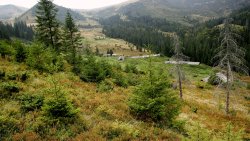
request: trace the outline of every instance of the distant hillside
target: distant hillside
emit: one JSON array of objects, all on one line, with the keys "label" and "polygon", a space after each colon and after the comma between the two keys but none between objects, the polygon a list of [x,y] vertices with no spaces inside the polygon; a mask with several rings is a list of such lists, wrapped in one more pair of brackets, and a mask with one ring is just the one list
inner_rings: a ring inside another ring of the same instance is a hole
[{"label": "distant hillside", "polygon": [[6,20],[14,18],[19,16],[27,10],[26,8],[20,7],[13,5],[0,5],[0,20]]},{"label": "distant hillside", "polygon": [[136,1],[128,2],[126,3],[102,9],[92,11],[92,14],[98,17],[109,17],[118,14],[128,15],[136,17],[143,16],[150,16],[160,18],[165,18],[170,21],[176,21],[187,22],[195,20],[200,21],[209,20],[207,19],[215,18],[219,17],[225,14],[226,9],[228,9],[228,12],[238,9],[246,5],[250,5],[250,0],[138,0]]},{"label": "distant hillside", "polygon": [[[56,7],[58,10],[57,19],[62,22],[64,22],[66,15],[67,10],[69,10],[69,11],[73,18],[77,21],[85,20],[85,17],[77,12],[61,6],[56,5]],[[35,19],[36,9],[37,5],[34,6],[26,12],[19,17],[18,18],[19,21],[24,21],[28,23],[35,23]]]}]

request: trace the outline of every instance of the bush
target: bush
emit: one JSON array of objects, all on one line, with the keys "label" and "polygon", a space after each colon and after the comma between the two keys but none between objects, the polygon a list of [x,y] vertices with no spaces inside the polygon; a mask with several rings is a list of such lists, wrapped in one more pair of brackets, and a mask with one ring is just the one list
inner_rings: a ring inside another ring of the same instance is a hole
[{"label": "bush", "polygon": [[0,98],[9,98],[13,96],[13,94],[18,93],[19,93],[20,89],[19,86],[13,83],[2,83],[0,86],[0,95],[1,93]]},{"label": "bush", "polygon": [[6,137],[10,137],[11,135],[19,130],[18,125],[18,124],[17,120],[14,119],[9,117],[0,116],[0,140],[5,140]]},{"label": "bush", "polygon": [[243,130],[240,130],[236,132],[233,130],[233,127],[231,123],[228,123],[226,127],[226,130],[225,130],[223,135],[225,136],[223,136],[224,140],[231,141],[241,141],[243,140],[243,136],[244,134]]},{"label": "bush", "polygon": [[67,100],[67,98],[62,94],[60,94],[50,99],[45,101],[44,106],[43,104],[42,109],[44,113],[44,115],[52,119],[56,119],[60,121],[64,120],[65,119],[73,119],[76,115],[78,111],[78,110],[74,108],[71,102]]},{"label": "bush", "polygon": [[128,85],[133,86],[139,85],[140,79],[139,81],[138,75],[132,74],[128,74],[127,78],[128,76]]},{"label": "bush", "polygon": [[127,73],[133,73],[138,74],[139,72],[136,66],[137,65],[131,64],[126,64],[124,72],[125,71]]},{"label": "bush", "polygon": [[250,90],[250,83],[247,84],[247,89]]},{"label": "bush", "polygon": [[29,47],[28,56],[26,60],[26,63],[31,67],[38,70],[43,72],[47,72],[51,73],[63,70],[63,60],[62,56],[57,54],[56,52],[52,50],[47,48],[46,50],[43,46],[44,45],[42,45],[38,43],[36,45],[35,43]]},{"label": "bush", "polygon": [[18,75],[16,74],[11,74],[7,75],[8,79],[11,80],[17,80],[18,79]]},{"label": "bush", "polygon": [[0,80],[4,79],[5,75],[6,75],[5,71],[0,71]]},{"label": "bush", "polygon": [[169,90],[170,86],[167,82],[160,79],[154,79],[150,78],[150,79],[145,81],[142,85],[138,86],[134,91],[132,96],[130,99],[128,104],[130,108],[132,114],[136,116],[139,119],[145,121],[151,121],[157,123],[166,123],[167,125],[171,125],[175,117],[179,114],[180,108],[180,103],[178,98]]},{"label": "bush", "polygon": [[120,128],[112,129],[113,128],[109,129],[104,133],[103,132],[104,136],[105,137],[108,139],[106,140],[112,140],[122,135],[123,134],[123,130],[119,129]]},{"label": "bush", "polygon": [[20,79],[23,83],[25,81],[29,78],[29,74],[28,76],[27,72],[23,73],[22,73],[20,77]]},{"label": "bush", "polygon": [[219,77],[215,74],[214,74],[210,76],[208,80],[208,83],[212,85],[218,85],[222,83],[222,82]]},{"label": "bush", "polygon": [[97,61],[95,57],[91,55],[89,56],[88,56],[86,60],[83,61],[83,67],[81,67],[80,72],[78,75],[80,76],[80,79],[86,82],[100,82],[111,75],[112,71],[111,72],[111,67],[107,62],[103,61]]},{"label": "bush", "polygon": [[17,62],[22,63],[20,62],[25,62],[26,58],[27,58],[27,54],[26,49],[24,44],[23,44],[19,41],[13,41],[12,45],[15,49],[16,50],[15,54],[15,58]]},{"label": "bush", "polygon": [[112,82],[108,80],[106,80],[102,81],[102,82],[98,84],[97,89],[98,92],[108,92],[112,91],[114,87],[113,88],[113,83]]},{"label": "bush", "polygon": [[25,112],[33,111],[41,108],[43,104],[44,98],[43,96],[34,96],[27,94],[25,95],[24,95],[19,98],[21,105],[21,110]]},{"label": "bush", "polygon": [[126,88],[128,87],[128,80],[124,77],[126,76],[121,75],[123,74],[121,73],[116,72],[118,73],[114,74],[113,79],[114,77],[114,83],[118,86]]},{"label": "bush", "polygon": [[185,139],[187,141],[200,141],[198,140],[206,141],[210,141],[211,139],[211,135],[208,130],[207,130],[203,128],[198,124],[193,128],[194,129],[189,130],[189,134],[188,132],[189,138]]},{"label": "bush", "polygon": [[75,59],[75,64],[72,63],[72,72],[78,75],[81,73],[81,69],[83,66],[83,60],[81,56],[79,55],[77,55]]},{"label": "bush", "polygon": [[186,122],[182,120],[176,120],[172,122],[171,127],[173,129],[182,134],[186,134],[185,125]]},{"label": "bush", "polygon": [[0,54],[2,58],[5,58],[7,56],[12,56],[14,54],[15,50],[7,43],[3,41],[1,41],[0,44]]}]

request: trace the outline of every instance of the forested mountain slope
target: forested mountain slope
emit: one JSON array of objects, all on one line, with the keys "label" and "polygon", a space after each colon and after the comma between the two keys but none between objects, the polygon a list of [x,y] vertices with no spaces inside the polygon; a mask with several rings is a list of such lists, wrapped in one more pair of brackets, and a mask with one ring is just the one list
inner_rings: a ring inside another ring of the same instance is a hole
[{"label": "forested mountain slope", "polygon": [[[184,54],[188,55],[192,61],[199,61],[205,63],[209,65],[213,65],[212,57],[215,55],[215,50],[220,44],[219,38],[220,36],[220,26],[223,22],[224,18],[220,18],[213,20],[208,21],[204,23],[198,24],[192,27],[188,26],[184,26],[178,23],[174,22],[168,22],[167,20],[146,16],[140,17],[122,16],[116,15],[118,16],[113,16],[107,19],[102,19],[101,22],[103,25],[103,32],[108,36],[115,38],[120,38],[132,43],[138,46],[138,49],[140,49],[146,44],[152,44],[153,46],[152,50],[159,53],[169,56],[173,53],[171,41],[169,34],[173,32],[177,32],[180,36],[183,44],[182,45],[184,48]],[[250,31],[249,22],[250,16],[249,7],[245,7],[232,13],[229,17],[233,18],[234,29],[237,34],[241,35],[244,40],[239,40],[239,44],[247,50],[246,55],[246,61],[250,62],[250,47],[249,43],[250,41],[249,37]],[[250,65],[248,62],[248,67]]]},{"label": "forested mountain slope", "polygon": [[230,11],[238,9],[242,7],[250,4],[250,0],[193,0],[140,0],[129,3],[126,3],[122,5],[113,6],[105,9],[93,11],[93,14],[98,17],[109,17],[118,14],[133,16],[133,17],[148,16],[160,18],[165,18],[170,21],[176,21],[187,24],[191,21],[202,21],[207,20],[213,18],[217,18],[225,14]]}]

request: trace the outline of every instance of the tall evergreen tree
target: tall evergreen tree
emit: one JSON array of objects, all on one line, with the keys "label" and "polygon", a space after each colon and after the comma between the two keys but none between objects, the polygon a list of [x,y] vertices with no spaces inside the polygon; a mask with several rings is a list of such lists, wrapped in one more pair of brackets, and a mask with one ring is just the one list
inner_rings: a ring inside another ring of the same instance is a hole
[{"label": "tall evergreen tree", "polygon": [[70,62],[74,65],[76,62],[76,54],[77,46],[78,48],[81,44],[81,40],[80,33],[76,25],[75,24],[74,20],[68,10],[67,12],[67,16],[66,14],[65,22],[64,33],[63,42],[65,49],[66,52],[70,52],[71,53],[71,57],[69,58],[71,58]]},{"label": "tall evergreen tree", "polygon": [[36,28],[37,39],[43,43],[48,47],[50,46],[57,51],[59,51],[60,42],[59,35],[59,23],[56,18],[57,12],[58,11],[55,7],[55,6],[51,0],[40,0],[37,7],[36,16],[36,21],[38,24]]}]

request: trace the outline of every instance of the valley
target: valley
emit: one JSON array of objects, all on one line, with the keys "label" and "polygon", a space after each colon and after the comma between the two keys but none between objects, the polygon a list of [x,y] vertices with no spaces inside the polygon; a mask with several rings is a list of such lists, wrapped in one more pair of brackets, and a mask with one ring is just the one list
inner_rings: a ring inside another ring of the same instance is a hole
[{"label": "valley", "polygon": [[[57,5],[50,0],[40,0],[37,4],[29,9],[8,5],[0,6],[0,140],[7,141],[93,141],[197,141],[250,141],[250,23],[250,1],[244,0],[131,0],[115,5],[90,10],[72,9]],[[182,62],[198,62],[194,65]],[[225,80],[218,77],[218,72]]]}]

